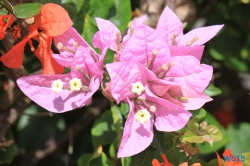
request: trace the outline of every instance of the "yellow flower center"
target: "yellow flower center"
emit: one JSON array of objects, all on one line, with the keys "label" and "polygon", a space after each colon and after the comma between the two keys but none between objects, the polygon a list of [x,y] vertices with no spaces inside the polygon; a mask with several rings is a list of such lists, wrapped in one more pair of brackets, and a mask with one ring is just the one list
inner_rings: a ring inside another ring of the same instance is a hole
[{"label": "yellow flower center", "polygon": [[69,81],[70,86],[70,90],[73,91],[78,91],[82,88],[82,84],[81,80],[77,78],[74,78]]},{"label": "yellow flower center", "polygon": [[136,95],[140,95],[145,89],[143,85],[139,80],[138,82],[134,83],[132,83],[132,91],[131,89],[132,92],[138,94]]},{"label": "yellow flower center", "polygon": [[62,92],[63,86],[63,82],[59,79],[54,81],[53,80],[51,87],[52,87],[52,91],[54,91],[56,93],[60,92],[61,90]]},{"label": "yellow flower center", "polygon": [[135,117],[136,121],[141,122],[139,123],[144,124],[150,120],[151,116],[149,112],[148,113],[147,109],[142,109],[138,111],[135,115]]}]

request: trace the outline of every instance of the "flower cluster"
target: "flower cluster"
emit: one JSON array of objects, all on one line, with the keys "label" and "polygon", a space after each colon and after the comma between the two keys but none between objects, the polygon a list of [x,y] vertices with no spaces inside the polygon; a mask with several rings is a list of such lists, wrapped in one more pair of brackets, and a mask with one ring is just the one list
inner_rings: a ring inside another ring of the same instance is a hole
[{"label": "flower cluster", "polygon": [[[34,51],[34,53],[41,62],[42,64],[44,74],[48,74],[63,73],[64,69],[63,66],[59,65],[52,57],[53,52],[51,49],[52,41],[53,37],[58,36],[65,32],[68,28],[72,26],[73,23],[70,18],[66,10],[62,7],[53,3],[49,3],[42,6],[40,13],[29,19],[34,20],[28,24],[29,34],[23,37],[22,41],[17,44],[8,52],[1,57],[0,61],[6,66],[12,68],[21,68],[24,56],[24,48],[27,43],[30,45],[31,51]],[[0,19],[0,26],[3,27],[0,31],[0,41],[4,35],[6,28],[12,24],[14,20],[14,15],[8,15],[6,16],[1,16],[0,18],[4,19],[8,18],[7,24],[3,25],[5,26],[1,25],[4,20]],[[20,34],[21,28],[18,24],[10,29],[10,33],[11,33],[14,39],[18,37],[19,39],[21,36]],[[32,42],[32,39],[36,40],[39,44],[37,48],[35,49]],[[57,12],[62,14],[59,15],[58,16]]]},{"label": "flower cluster", "polygon": [[[118,157],[122,157],[131,156],[140,152],[147,148],[151,144],[154,135],[153,131],[154,125],[157,130],[162,131],[169,132],[178,130],[185,126],[192,114],[187,110],[194,110],[199,108],[212,99],[203,93],[211,79],[213,70],[211,66],[200,63],[205,43],[217,34],[217,33],[224,25],[218,25],[195,29],[184,35],[183,32],[183,24],[167,6],[163,12],[155,29],[143,24],[145,16],[139,18],[130,26],[126,35],[122,39],[122,35],[114,24],[107,20],[96,18],[96,22],[99,30],[93,37],[93,46],[100,49],[101,54],[96,53],[78,33],[73,28],[69,28],[66,32],[61,35],[54,37],[54,42],[61,54],[52,54],[56,62],[61,65],[71,69],[70,73],[64,74],[40,75],[36,75],[20,78],[17,81],[20,88],[24,93],[39,105],[50,111],[60,113],[81,107],[90,102],[92,96],[102,84],[102,89],[104,95],[118,104],[123,101],[129,104],[130,111],[126,121],[122,138],[118,153]],[[110,82],[101,83],[104,72],[104,60],[107,49],[113,50],[115,53],[113,63],[107,64],[105,66]]]}]

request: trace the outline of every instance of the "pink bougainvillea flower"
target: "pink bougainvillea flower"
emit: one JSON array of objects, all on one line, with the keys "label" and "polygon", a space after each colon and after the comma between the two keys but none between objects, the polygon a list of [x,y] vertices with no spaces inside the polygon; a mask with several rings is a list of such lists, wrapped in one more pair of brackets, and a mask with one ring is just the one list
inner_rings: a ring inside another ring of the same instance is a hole
[{"label": "pink bougainvillea flower", "polygon": [[212,77],[213,70],[211,66],[200,64],[199,60],[192,55],[178,56],[171,56],[168,45],[163,39],[164,38],[159,37],[155,30],[145,25],[141,25],[136,29],[135,29],[133,34],[122,51],[120,57],[120,61],[135,61],[141,63],[154,73],[156,77],[172,82],[177,83],[181,88],[181,94],[177,94],[173,91],[169,91],[163,95],[156,94],[164,98],[168,96],[167,94],[172,95],[175,99],[178,95],[181,98],[174,103],[181,102],[185,109],[190,110],[194,110],[199,108],[212,99],[203,93],[205,89],[208,85]]},{"label": "pink bougainvillea flower", "polygon": [[[192,55],[199,59],[200,61],[202,54],[204,47],[200,45],[204,44],[215,36],[223,26],[224,25],[216,25],[194,29],[184,35],[183,32],[183,24],[180,20],[175,14],[169,7],[166,7],[160,17],[157,25],[156,30],[159,34],[160,36],[164,38],[169,45],[170,46],[171,54],[172,56],[179,55],[180,55],[181,52],[183,55]],[[190,54],[193,53],[196,52],[195,54]]]},{"label": "pink bougainvillea flower", "polygon": [[67,74],[43,75],[36,75],[25,77],[20,78],[17,80],[17,84],[24,93],[35,102],[42,107],[52,112],[60,113],[75,109],[83,106],[91,101],[93,95],[98,89],[103,76],[103,65],[103,61],[105,53],[105,50],[103,51],[101,56],[92,52],[93,50],[80,35],[76,32],[74,28],[69,28],[66,32],[59,36],[55,38],[55,43],[61,53],[53,55],[60,65],[71,68],[71,72]]},{"label": "pink bougainvillea flower", "polygon": [[[98,89],[100,85],[102,74],[102,70],[98,68],[95,62],[87,49],[81,46],[79,46],[72,61],[71,69],[71,73],[66,74],[44,75],[34,75],[20,78],[17,80],[17,84],[24,93],[35,102],[42,107],[52,112],[60,113],[75,109],[83,106],[91,101],[92,96]],[[97,71],[101,73],[96,74]]]},{"label": "pink bougainvillea flower", "polygon": [[206,102],[213,100],[205,94],[203,93],[205,89],[208,85],[212,77],[213,70],[212,66],[207,65],[203,64],[200,64],[199,60],[193,57],[194,56],[190,56],[186,55],[188,56],[178,56],[172,57],[168,59],[169,63],[173,63],[173,65],[171,66],[163,79],[179,84],[182,90],[182,95],[186,97],[186,99],[182,100],[181,100],[186,110],[194,110],[198,109],[203,106]]},{"label": "pink bougainvillea flower", "polygon": [[[186,45],[176,45],[177,35],[174,39],[173,44],[168,41],[168,33],[178,32],[178,37],[183,36],[183,30],[182,23],[172,24],[164,24],[163,21],[175,22],[175,16],[171,17],[174,13],[169,14],[167,20],[159,20],[158,29],[155,30],[143,24],[144,18],[142,17],[129,28],[128,33],[121,41],[119,38],[119,31],[111,22],[107,21],[109,26],[104,26],[104,20],[98,26],[100,30],[96,36],[96,43],[99,38],[103,38],[100,43],[96,44],[100,48],[106,46],[113,50],[119,55],[116,59],[120,63],[107,64],[106,67],[110,77],[110,82],[106,83],[106,88],[102,90],[108,98],[114,100],[118,103],[122,101],[129,103],[130,107],[129,115],[125,125],[123,136],[118,153],[118,157],[124,157],[136,154],[144,150],[151,143],[153,136],[153,123],[158,131],[175,131],[181,129],[187,122],[191,115],[187,110],[194,110],[199,108],[212,99],[203,93],[211,79],[213,71],[211,66],[200,64],[200,60],[204,47],[202,44],[213,37],[222,26],[215,27],[215,32],[208,37],[202,35],[199,43],[194,41],[190,44]],[[165,9],[162,17],[165,17],[169,9]],[[168,31],[161,34],[165,27]],[[109,35],[114,37],[108,38]],[[214,27],[208,27],[213,29]]]},{"label": "pink bougainvillea flower", "polygon": [[135,20],[128,30],[126,35],[125,35],[123,39],[120,37],[122,36],[120,31],[119,30],[113,23],[108,20],[105,20],[101,18],[96,18],[96,22],[99,29],[99,31],[94,35],[93,40],[93,45],[101,50],[106,47],[116,52],[115,53],[114,61],[119,61],[120,59],[120,55],[130,38],[133,34],[134,30],[135,30],[141,26],[146,18],[146,16],[143,16]]},{"label": "pink bougainvillea flower", "polygon": [[[44,74],[49,74],[62,73],[64,70],[63,66],[59,65],[52,57],[53,51],[51,50],[51,46],[53,37],[60,35],[66,31],[70,27],[74,24],[69,17],[68,13],[61,6],[51,3],[49,3],[42,6],[39,14],[34,17],[34,24],[29,25],[29,34],[24,37],[22,41],[17,44],[8,52],[1,57],[1,60],[5,66],[12,68],[20,68],[22,64],[23,60],[24,48],[27,42],[30,44],[31,49],[41,62],[42,64]],[[37,40],[39,43],[38,47],[35,49],[32,44],[32,39]]]},{"label": "pink bougainvillea flower", "polygon": [[121,38],[121,34],[119,30],[114,24],[107,20],[105,20],[101,18],[96,18],[96,22],[99,29],[99,31],[94,35],[93,40],[93,46],[98,48],[101,50],[102,50],[106,47],[107,47],[114,51],[118,51],[119,48],[118,43],[120,43]]},{"label": "pink bougainvillea flower", "polygon": [[90,54],[97,63],[100,68],[103,68],[104,55],[105,55],[107,48],[107,47],[104,48],[101,56],[91,47],[73,27],[70,27],[66,32],[59,36],[54,37],[54,42],[60,52],[60,54],[53,54],[54,59],[60,64],[65,65],[63,66],[69,67],[71,66],[71,62],[74,57],[75,49],[79,46],[77,45],[82,46],[89,50]]},{"label": "pink bougainvillea flower", "polygon": [[153,139],[153,124],[155,125],[157,130],[164,131],[175,131],[180,129],[185,126],[191,115],[190,113],[181,106],[177,105],[169,100],[156,96],[154,90],[156,89],[149,88],[156,84],[160,84],[163,91],[167,91],[167,89],[172,88],[176,90],[176,91],[180,90],[177,84],[173,83],[163,80],[158,79],[153,73],[140,63],[134,62],[116,62],[111,64],[107,64],[106,68],[110,76],[110,93],[117,102],[124,101],[129,103],[130,109],[129,113],[128,118],[125,124],[123,136],[118,153],[118,157],[124,157],[133,155],[138,153],[142,151],[149,146]]}]

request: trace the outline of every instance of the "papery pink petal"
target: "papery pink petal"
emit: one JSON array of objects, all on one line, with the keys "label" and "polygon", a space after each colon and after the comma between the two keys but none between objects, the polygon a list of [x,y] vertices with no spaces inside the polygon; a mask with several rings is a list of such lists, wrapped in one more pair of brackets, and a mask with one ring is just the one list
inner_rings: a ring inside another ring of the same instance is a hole
[{"label": "papery pink petal", "polygon": [[194,56],[177,56],[169,58],[169,61],[173,62],[174,64],[167,73],[165,79],[173,82],[178,83],[181,85],[187,85],[191,87],[200,92],[203,92],[208,85],[212,77],[213,70],[212,66],[201,64],[200,63],[198,59],[193,57]]},{"label": "papery pink petal", "polygon": [[99,89],[101,80],[100,81],[98,77],[97,79],[95,75],[94,77],[91,78],[89,85],[90,91],[86,93],[87,92],[83,93],[78,93],[80,94],[76,97],[80,100],[75,99],[75,103],[78,109],[79,108],[85,106],[85,105],[90,103],[92,99],[93,94]]},{"label": "papery pink petal", "polygon": [[160,79],[156,80],[154,80],[149,82],[148,85],[148,87],[153,94],[170,102],[180,107],[184,108],[183,104],[179,101],[176,99],[179,97],[183,97],[183,94],[180,85],[177,84],[173,82],[170,82]]},{"label": "papery pink petal", "polygon": [[195,57],[200,61],[202,57],[204,49],[204,46],[170,46],[171,57],[172,56],[180,56],[191,55]]},{"label": "papery pink petal", "polygon": [[168,7],[166,7],[162,13],[160,17],[157,25],[156,30],[160,36],[167,40],[168,44],[171,45],[172,45],[172,41],[174,33],[178,36],[182,36],[183,34],[183,24],[174,12]]},{"label": "papery pink petal", "polygon": [[155,78],[157,79],[151,80],[148,84],[148,86],[153,93],[158,96],[161,97],[171,89],[172,91],[173,87],[175,88],[179,87],[179,85],[173,82],[168,81],[161,79]]},{"label": "papery pink petal", "polygon": [[168,101],[163,99],[156,96],[149,90],[148,86],[146,86],[145,89],[147,95],[147,100],[152,102],[156,108],[155,115],[155,125],[157,130],[162,131],[168,131],[166,132],[176,131],[184,127],[188,121],[192,114],[183,108],[180,107]]},{"label": "papery pink petal", "polygon": [[79,91],[72,91],[65,89],[57,93],[53,92],[51,86],[53,81],[60,79],[63,83],[64,81],[64,86],[65,86],[69,87],[68,82],[69,82],[71,78],[70,74],[66,74],[62,75],[36,75],[18,78],[17,83],[19,87],[23,92],[28,97],[42,107],[48,110],[49,111],[57,113],[61,113],[75,109],[83,106],[89,102],[90,102],[93,93],[97,91],[100,84],[100,80],[92,79],[90,85],[90,90],[89,92],[85,92],[81,90]]},{"label": "papery pink petal", "polygon": [[145,14],[144,16],[142,16],[138,18],[133,21],[132,26],[131,24],[128,30],[127,29],[127,33],[123,38],[123,42],[122,44],[127,41],[128,41],[131,36],[132,36],[131,32],[133,33],[134,31],[142,25],[143,25],[143,24],[147,17]]},{"label": "papery pink petal", "polygon": [[147,17],[148,16],[142,16],[136,19],[135,20],[132,24],[127,31],[127,33],[123,38],[122,43],[120,45],[120,49],[117,53],[116,51],[115,58],[114,57],[115,61],[120,61],[121,51],[122,53],[127,43],[130,39],[132,35],[133,33],[134,35],[134,31],[136,31],[140,26],[144,25],[143,23]]},{"label": "papery pink petal", "polygon": [[83,81],[84,79],[83,84],[87,84],[88,81],[80,71],[76,69],[76,66],[81,67],[82,72],[83,72],[90,78],[92,78],[94,76],[100,80],[102,80],[103,72],[104,71],[100,68],[99,67],[93,58],[91,54],[88,49],[80,45],[76,52],[74,59],[72,61],[71,73],[72,77],[77,78],[81,78]]},{"label": "papery pink petal", "polygon": [[77,44],[79,46],[90,47],[90,46],[76,30],[75,28],[71,27],[66,31],[62,34],[62,35],[54,37],[54,42],[56,46],[59,42],[61,43],[65,46],[73,50],[77,47],[76,46],[75,44]]},{"label": "papery pink petal", "polygon": [[125,125],[123,135],[120,146],[118,152],[118,157],[126,157],[134,155],[139,153],[146,149],[151,143],[153,139],[153,114],[151,114],[151,118],[150,121],[149,121],[144,124],[142,124],[136,121],[134,117],[135,113],[135,109],[134,102],[133,104],[131,100],[129,103],[130,107],[130,111],[127,119]]},{"label": "papery pink petal", "polygon": [[196,110],[200,108],[207,102],[212,101],[212,98],[211,98],[207,95],[201,92],[199,92],[191,87],[185,86],[182,87],[183,96],[187,97],[187,100],[182,103],[185,109],[190,110]]},{"label": "papery pink petal", "polygon": [[117,103],[118,103],[126,98],[130,98],[134,96],[134,95],[131,90],[132,88],[132,83],[136,83],[137,81],[141,81],[142,85],[146,83],[146,79],[144,75],[144,72],[137,63],[129,62],[114,62],[116,63],[108,64],[107,63],[106,68],[110,76],[111,82],[111,90],[112,96],[116,99]]},{"label": "papery pink petal", "polygon": [[[68,63],[67,62],[72,60],[74,58],[74,54],[73,52],[77,50],[78,46],[82,46],[88,48],[91,53],[97,55],[95,56],[99,56],[96,52],[82,37],[73,27],[71,27],[66,31],[62,34],[62,35],[54,37],[54,43],[57,48],[58,43],[62,43],[62,45],[72,51],[70,51],[63,49],[58,49],[61,55],[60,56],[56,55],[53,55],[53,56],[56,60],[57,61],[64,66],[68,67]],[[65,59],[64,61],[62,60]]]},{"label": "papery pink petal", "polygon": [[198,28],[194,29],[186,34],[182,36],[177,38],[177,39],[179,38],[180,40],[178,44],[178,46],[186,46],[187,42],[189,42],[196,37],[199,39],[197,40],[190,45],[193,46],[198,45],[202,45],[204,44],[211,39],[221,30],[224,25],[212,25],[214,26],[210,26]]},{"label": "papery pink petal", "polygon": [[143,24],[147,18],[147,16],[145,15],[143,16],[142,16],[136,19],[131,26],[134,28],[132,29],[136,29],[142,25],[143,25]]},{"label": "papery pink petal", "polygon": [[69,54],[64,55],[66,54],[53,54],[52,56],[56,61],[56,62],[65,67],[70,68],[72,63],[72,59],[74,55],[72,54],[73,55]]},{"label": "papery pink petal", "polygon": [[108,49],[108,47],[105,47],[101,52],[101,54],[99,58],[99,61],[97,63],[98,68],[103,69],[104,67],[104,62],[106,55],[106,53]]},{"label": "papery pink petal", "polygon": [[153,65],[152,71],[156,70],[159,66],[166,62],[168,57],[170,57],[170,52],[169,48],[167,44],[163,39],[159,37],[155,30],[145,25],[141,26],[135,30],[133,36],[130,38],[121,54],[120,59],[120,61],[133,61],[138,62],[146,66],[148,66],[149,65],[152,58],[152,51],[157,49],[158,53],[154,62]]},{"label": "papery pink petal", "polygon": [[120,39],[120,41],[122,37],[120,32],[118,28],[111,22],[109,20],[105,20],[101,18],[96,18],[96,22],[99,29],[99,31],[94,35],[93,40],[93,45],[94,47],[98,47],[101,50],[108,46],[111,50],[116,51],[118,50],[117,43],[117,37],[118,35]]}]

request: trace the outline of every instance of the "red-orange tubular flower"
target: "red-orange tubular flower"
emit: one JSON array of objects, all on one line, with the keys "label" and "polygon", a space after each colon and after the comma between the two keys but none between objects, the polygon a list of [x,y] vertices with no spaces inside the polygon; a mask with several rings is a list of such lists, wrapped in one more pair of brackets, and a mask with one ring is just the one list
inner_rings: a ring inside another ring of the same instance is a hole
[{"label": "red-orange tubular flower", "polygon": [[[43,71],[44,74],[58,74],[63,72],[64,67],[58,64],[52,57],[53,52],[51,49],[52,40],[54,36],[58,36],[65,32],[68,28],[72,26],[73,24],[66,10],[60,6],[52,3],[49,3],[42,6],[39,14],[34,17],[34,24],[28,26],[30,31],[29,34],[24,37],[22,41],[17,44],[8,52],[1,57],[1,60],[5,66],[12,68],[20,68],[22,65],[24,52],[24,48],[27,42],[28,42],[30,46],[32,51],[36,51],[34,53],[42,63]],[[37,40],[39,43],[38,47],[35,49],[32,44],[32,39]]]},{"label": "red-orange tubular flower", "polygon": [[0,15],[0,40],[2,40],[4,38],[6,29],[11,25],[12,25],[14,21],[14,17],[11,13],[10,15]]}]

